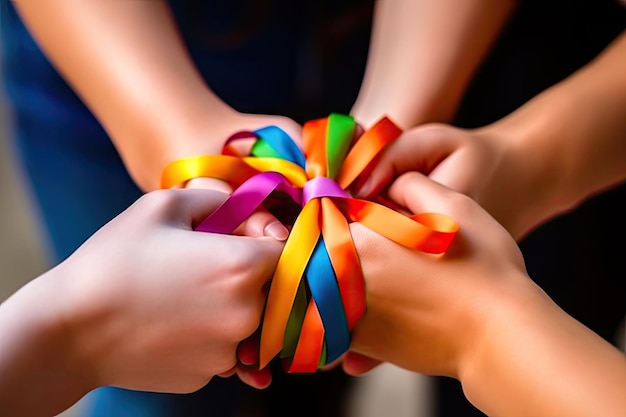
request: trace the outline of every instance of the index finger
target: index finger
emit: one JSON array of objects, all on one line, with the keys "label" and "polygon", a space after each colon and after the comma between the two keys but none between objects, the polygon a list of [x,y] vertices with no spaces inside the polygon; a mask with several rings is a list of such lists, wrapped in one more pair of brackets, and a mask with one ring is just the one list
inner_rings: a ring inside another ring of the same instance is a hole
[{"label": "index finger", "polygon": [[503,232],[508,236],[508,234],[500,224],[471,198],[461,193],[454,191],[422,174],[415,172],[409,172],[399,177],[392,185],[389,190],[389,196],[397,203],[407,208],[413,213],[430,213],[434,212],[444,214],[450,217],[459,225],[461,230],[477,236],[483,235],[487,231],[499,229],[498,233]]}]

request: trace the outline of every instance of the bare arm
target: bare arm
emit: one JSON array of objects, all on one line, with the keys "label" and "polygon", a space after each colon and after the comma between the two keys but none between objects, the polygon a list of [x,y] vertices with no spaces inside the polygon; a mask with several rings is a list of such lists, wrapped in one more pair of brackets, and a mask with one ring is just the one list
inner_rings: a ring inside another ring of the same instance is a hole
[{"label": "bare arm", "polygon": [[61,282],[53,270],[27,284],[0,306],[0,409],[8,415],[30,415],[34,416],[55,415],[68,408],[96,386],[90,369],[75,357],[67,332],[58,313],[64,295],[58,293]]},{"label": "bare arm", "polygon": [[368,177],[369,182],[361,192],[365,195],[375,194],[387,183],[401,173],[414,170],[428,174],[431,179],[472,197],[519,239],[535,227],[555,216],[572,209],[590,196],[622,183],[626,178],[626,78],[623,71],[626,66],[626,31],[592,62],[565,80],[546,90],[506,117],[490,125],[477,129],[460,129],[441,124],[426,124],[406,132],[400,140],[392,144]]},{"label": "bare arm", "polygon": [[530,197],[533,193],[542,195],[544,213],[534,214],[542,219],[574,207],[592,195],[614,186],[626,179],[626,77],[623,72],[626,67],[626,30],[592,62],[564,81],[547,90],[507,117],[479,131],[507,142],[514,156],[527,170],[516,175],[534,178],[533,189],[522,190]]},{"label": "bare arm", "polygon": [[617,417],[626,413],[626,356],[621,352],[563,311],[538,289],[533,290],[529,280],[527,289],[490,302],[489,306],[483,313],[486,326],[471,355],[465,361],[459,375],[466,396],[471,402],[490,416],[547,416],[563,415],[584,417],[597,415]]},{"label": "bare arm", "polygon": [[364,80],[352,113],[359,122],[368,127],[384,114],[389,115],[405,129],[425,122],[450,121],[469,81],[513,10],[516,2],[512,0],[426,0],[416,1],[394,0],[379,0],[376,4],[372,41]]},{"label": "bare arm", "polygon": [[141,188],[148,191],[159,188],[160,173],[169,162],[188,155],[219,153],[224,140],[236,130],[251,129],[270,124],[285,126],[291,135],[298,128],[295,122],[278,118],[269,121],[266,116],[253,117],[236,112],[216,96],[204,82],[184,46],[168,6],[164,0],[109,0],[46,2],[31,0],[20,0],[15,3],[20,14],[39,45],[90,108],[105,128],[115,144],[132,176]]}]

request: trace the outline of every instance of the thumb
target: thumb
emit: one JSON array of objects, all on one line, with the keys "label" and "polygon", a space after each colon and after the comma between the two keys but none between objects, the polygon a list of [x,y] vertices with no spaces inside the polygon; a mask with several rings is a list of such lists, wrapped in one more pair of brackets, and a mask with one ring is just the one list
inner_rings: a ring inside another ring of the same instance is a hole
[{"label": "thumb", "polygon": [[[286,240],[289,234],[287,228],[270,213],[263,208],[259,208],[238,227],[234,232],[236,234],[254,237],[268,236],[280,241]],[[194,178],[186,183],[185,187],[188,189],[210,189],[229,194],[232,192],[232,188],[224,181],[213,178]],[[201,222],[202,218],[198,223],[194,223],[194,226]]]},{"label": "thumb", "polygon": [[184,188],[193,189],[208,189],[222,192],[228,194],[232,193],[232,188],[226,181],[215,178],[205,177],[200,177],[191,179],[185,183]]},{"label": "thumb", "polygon": [[235,230],[235,234],[246,236],[255,237],[267,236],[273,238],[278,241],[283,241],[287,240],[289,233],[288,229],[277,218],[264,208],[260,207]]}]

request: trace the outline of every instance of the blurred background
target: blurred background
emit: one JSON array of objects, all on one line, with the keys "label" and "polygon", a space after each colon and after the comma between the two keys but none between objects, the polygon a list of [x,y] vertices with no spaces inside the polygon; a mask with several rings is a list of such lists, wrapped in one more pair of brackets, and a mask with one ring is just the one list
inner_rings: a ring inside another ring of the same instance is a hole
[{"label": "blurred background", "polygon": [[[33,211],[33,207],[30,203],[30,197],[20,180],[21,176],[11,154],[10,144],[6,137],[7,127],[6,116],[0,103],[0,271],[0,303],[29,281],[48,269],[51,265],[47,256],[45,246],[38,231],[37,217]],[[75,415],[76,408],[64,413],[59,417],[71,417]]]},{"label": "blurred background", "polygon": [[27,281],[44,271],[48,265],[42,243],[39,239],[36,222],[29,199],[20,181],[21,177],[18,173],[9,149],[9,144],[6,139],[7,128],[5,115],[3,110],[0,115],[0,163],[0,268],[2,275],[0,282],[0,300],[3,300],[15,291]]}]

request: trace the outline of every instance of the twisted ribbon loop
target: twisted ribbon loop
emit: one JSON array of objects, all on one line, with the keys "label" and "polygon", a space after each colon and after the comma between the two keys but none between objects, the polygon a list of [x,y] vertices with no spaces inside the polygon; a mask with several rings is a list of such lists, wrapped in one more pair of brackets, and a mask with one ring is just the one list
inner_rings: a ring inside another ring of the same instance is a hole
[{"label": "twisted ribbon loop", "polygon": [[[231,233],[251,214],[274,195],[303,207],[295,220],[277,265],[267,299],[261,332],[260,367],[264,367],[279,353],[289,372],[315,372],[319,367],[336,360],[349,348],[351,332],[365,312],[365,284],[358,256],[350,233],[349,222],[357,222],[404,246],[430,253],[444,253],[458,230],[457,224],[447,216],[435,213],[424,213],[408,217],[380,204],[352,198],[346,190],[386,145],[398,137],[402,131],[387,118],[383,118],[353,143],[356,126],[353,117],[333,113],[328,117],[307,122],[303,128],[303,150],[280,128],[272,126],[250,132],[238,132],[227,140],[221,155],[194,156],[173,162],[163,171],[162,188],[169,188],[197,177],[215,177],[229,182],[235,190],[230,197],[195,229],[207,232]],[[233,145],[237,140],[256,139],[249,156],[240,155]]]}]

